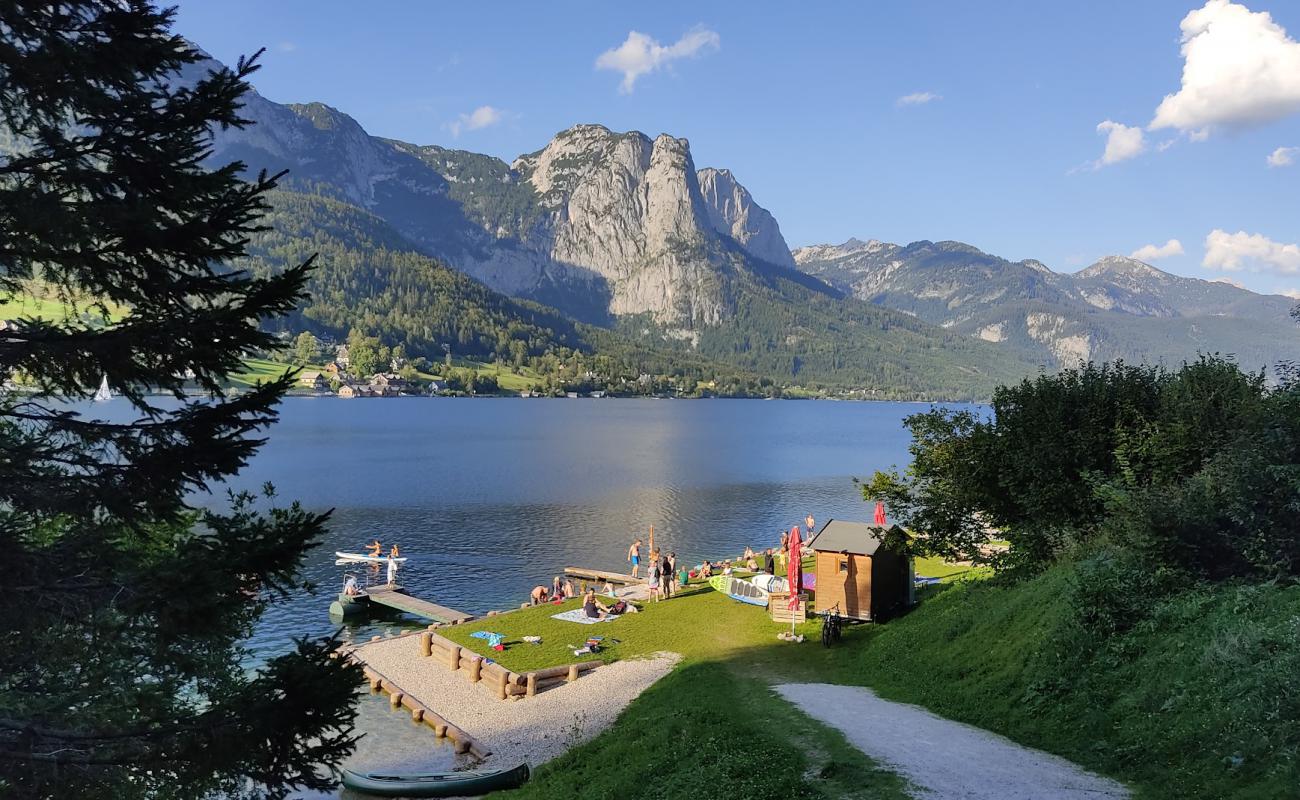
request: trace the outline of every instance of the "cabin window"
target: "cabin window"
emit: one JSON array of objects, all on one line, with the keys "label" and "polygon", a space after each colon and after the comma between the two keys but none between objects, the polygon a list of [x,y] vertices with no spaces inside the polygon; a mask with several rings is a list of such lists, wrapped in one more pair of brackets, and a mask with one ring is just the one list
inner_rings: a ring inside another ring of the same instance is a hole
[{"label": "cabin window", "polygon": [[842,557],[837,559],[838,571],[840,573],[847,573],[848,569],[848,557]]}]

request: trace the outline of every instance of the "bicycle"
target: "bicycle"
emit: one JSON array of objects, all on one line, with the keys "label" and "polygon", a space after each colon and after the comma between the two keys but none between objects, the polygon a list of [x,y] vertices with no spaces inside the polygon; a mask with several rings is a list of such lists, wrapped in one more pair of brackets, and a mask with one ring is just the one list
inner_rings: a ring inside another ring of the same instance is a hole
[{"label": "bicycle", "polygon": [[842,619],[839,613],[839,604],[836,602],[835,606],[824,615],[822,629],[822,642],[825,647],[830,647],[841,639],[842,633]]}]

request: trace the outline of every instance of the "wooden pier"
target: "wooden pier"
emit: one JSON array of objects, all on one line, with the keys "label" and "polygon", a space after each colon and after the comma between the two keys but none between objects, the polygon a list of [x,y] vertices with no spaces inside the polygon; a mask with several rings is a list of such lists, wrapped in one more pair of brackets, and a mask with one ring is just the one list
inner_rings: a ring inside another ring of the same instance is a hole
[{"label": "wooden pier", "polygon": [[636,577],[626,574],[570,566],[563,569],[564,574],[581,579],[607,581],[614,584],[627,585],[640,584],[645,582],[645,577]]},{"label": "wooden pier", "polygon": [[436,604],[410,595],[400,585],[390,584],[372,587],[365,590],[370,602],[423,618],[429,621],[447,624],[459,624],[472,620],[472,615]]}]

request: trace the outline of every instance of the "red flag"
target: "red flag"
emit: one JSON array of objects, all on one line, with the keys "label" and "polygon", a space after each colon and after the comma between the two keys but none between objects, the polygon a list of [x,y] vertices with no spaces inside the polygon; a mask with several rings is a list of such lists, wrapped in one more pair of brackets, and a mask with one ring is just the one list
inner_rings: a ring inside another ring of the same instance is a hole
[{"label": "red flag", "polygon": [[886,525],[887,521],[884,504],[882,501],[877,501],[875,508],[875,514],[874,519],[875,525],[882,527]]}]

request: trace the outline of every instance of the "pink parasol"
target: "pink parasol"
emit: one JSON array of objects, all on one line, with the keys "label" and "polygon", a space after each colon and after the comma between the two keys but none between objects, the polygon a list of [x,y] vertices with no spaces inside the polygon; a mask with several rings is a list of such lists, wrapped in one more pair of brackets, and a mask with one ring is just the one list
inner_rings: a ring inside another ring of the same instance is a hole
[{"label": "pink parasol", "polygon": [[800,534],[800,528],[796,525],[791,530],[788,541],[787,564],[787,577],[789,585],[790,595],[789,608],[796,608],[799,602],[799,597],[802,590],[802,546]]},{"label": "pink parasol", "polygon": [[877,501],[875,508],[874,522],[876,526],[882,527],[886,525],[887,521],[884,504],[882,501]]}]

